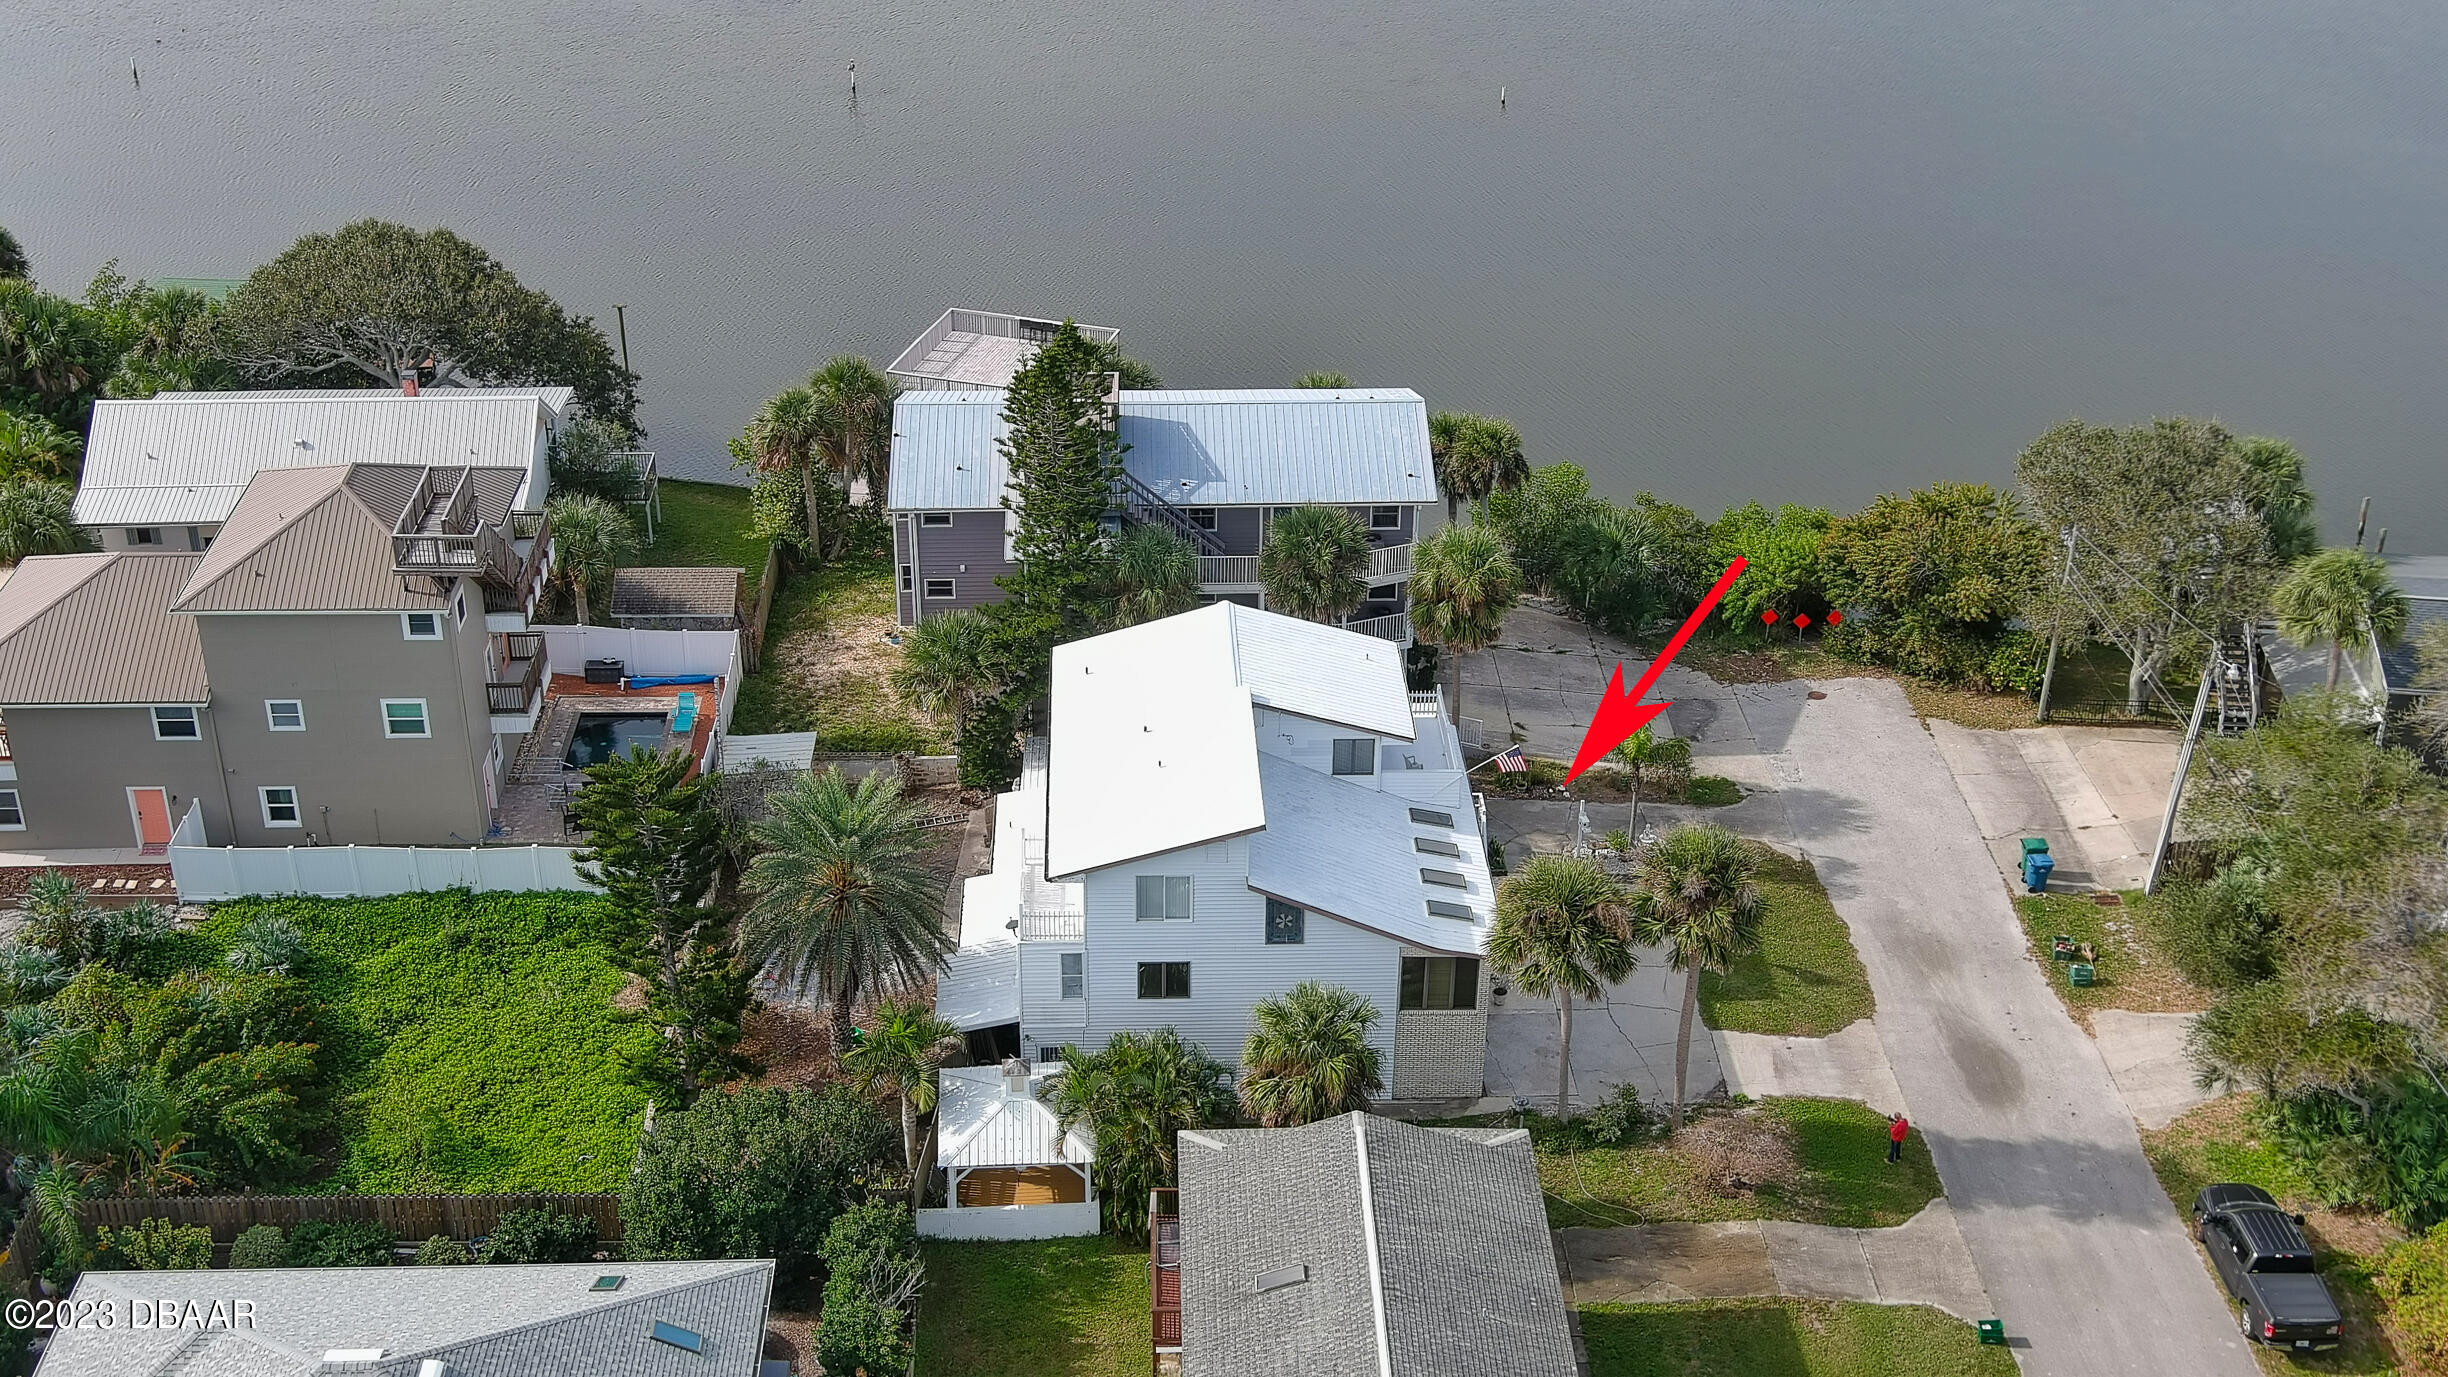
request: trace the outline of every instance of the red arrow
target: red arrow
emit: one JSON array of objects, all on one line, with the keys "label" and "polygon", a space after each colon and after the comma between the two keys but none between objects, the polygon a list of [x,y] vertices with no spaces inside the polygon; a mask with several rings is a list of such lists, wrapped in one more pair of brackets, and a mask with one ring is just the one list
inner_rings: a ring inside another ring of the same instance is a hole
[{"label": "red arrow", "polygon": [[1640,702],[1705,618],[1709,616],[1747,565],[1747,560],[1738,556],[1681,626],[1628,695],[1622,693],[1623,671],[1619,661],[1567,778],[1568,784],[1663,712],[1670,703],[1644,704]]}]

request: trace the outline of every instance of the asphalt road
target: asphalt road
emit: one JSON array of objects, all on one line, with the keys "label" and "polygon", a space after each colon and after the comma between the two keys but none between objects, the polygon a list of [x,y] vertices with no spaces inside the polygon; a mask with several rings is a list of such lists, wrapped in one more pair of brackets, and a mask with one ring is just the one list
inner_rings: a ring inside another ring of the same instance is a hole
[{"label": "asphalt road", "polygon": [[1877,1029],[1918,1128],[1926,1134],[1966,1241],[2027,1373],[2072,1377],[2256,1374],[2258,1369],[2217,1289],[2147,1165],[2133,1120],[2096,1048],[2068,1017],[2028,953],[2001,876],[1947,767],[1895,684],[1869,678],[1722,688],[1703,752],[1736,756],[1754,745],[1776,791],[1745,802],[1810,856],[1851,931],[1877,993]]}]

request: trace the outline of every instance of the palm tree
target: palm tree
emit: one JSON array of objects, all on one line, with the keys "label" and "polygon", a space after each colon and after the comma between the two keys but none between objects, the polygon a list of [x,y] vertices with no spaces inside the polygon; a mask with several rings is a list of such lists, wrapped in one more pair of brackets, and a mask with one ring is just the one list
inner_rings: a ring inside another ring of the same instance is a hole
[{"label": "palm tree", "polygon": [[1294,385],[1297,389],[1350,389],[1353,385],[1348,375],[1334,371],[1314,371],[1303,374]]},{"label": "palm tree", "polygon": [[82,438],[40,416],[14,414],[0,410],[0,477],[35,476],[46,478],[73,477],[82,448]]},{"label": "palm tree", "polygon": [[1269,608],[1329,625],[1348,615],[1364,598],[1371,551],[1367,530],[1359,518],[1342,508],[1311,504],[1291,508],[1272,519],[1260,557],[1259,574]]},{"label": "palm tree", "polygon": [[0,279],[31,280],[30,262],[19,240],[4,227],[0,227]]},{"label": "palm tree", "polygon": [[1381,1012],[1366,998],[1350,990],[1305,980],[1288,992],[1258,1000],[1253,1009],[1254,1028],[1245,1045],[1239,1094],[1242,1107],[1265,1127],[1296,1126],[1366,1108],[1383,1087],[1380,1052],[1367,1039]]},{"label": "palm tree", "polygon": [[[1523,578],[1501,539],[1490,527],[1454,525],[1415,545],[1409,591],[1411,620],[1418,639],[1439,647],[1441,658],[1479,652],[1494,643],[1523,590]],[[1459,720],[1461,677],[1456,659],[1452,711]]]},{"label": "palm tree", "polygon": [[771,961],[802,996],[814,985],[829,1004],[837,1055],[849,1046],[852,1011],[862,994],[912,989],[933,975],[956,944],[943,925],[941,885],[924,861],[929,842],[921,808],[904,796],[898,777],[877,771],[851,785],[837,766],[798,777],[771,797],[769,815],[751,824],[750,833],[761,850],[743,876],[749,899],[739,943],[744,956],[761,964]]},{"label": "palm tree", "polygon": [[839,482],[862,477],[868,484],[868,507],[881,511],[887,486],[892,416],[899,385],[858,355],[839,355],[812,374],[808,385],[820,422],[812,437],[816,454]]},{"label": "palm tree", "polygon": [[1611,755],[1618,763],[1631,770],[1633,777],[1633,795],[1628,835],[1636,840],[1639,834],[1638,815],[1645,770],[1654,767],[1670,770],[1688,766],[1691,756],[1690,742],[1686,738],[1656,735],[1653,728],[1644,725],[1614,749]]},{"label": "palm tree", "polygon": [[2281,633],[2298,646],[2307,646],[2326,639],[2330,646],[2327,688],[2336,689],[2346,649],[2364,650],[2376,640],[2382,646],[2394,646],[2405,635],[2411,612],[2405,595],[2389,581],[2386,562],[2358,549],[2330,549],[2298,561],[2272,593],[2271,604]]},{"label": "palm tree", "polygon": [[1488,937],[1487,955],[1532,995],[1554,995],[1559,999],[1560,1033],[1557,1117],[1570,1118],[1570,1060],[1573,998],[1602,999],[1607,985],[1627,979],[1638,966],[1627,926],[1629,915],[1623,888],[1593,860],[1553,855],[1536,857],[1499,886],[1496,919]]},{"label": "palm tree", "polygon": [[2313,553],[2319,546],[2317,526],[2313,518],[2313,498],[2305,482],[2305,461],[2292,444],[2279,438],[2245,436],[2236,442],[2236,454],[2253,476],[2253,489],[2249,499],[2268,531],[2272,555],[2282,563],[2289,563]]},{"label": "palm tree", "polygon": [[1102,1051],[1092,1053],[1067,1045],[1049,1102],[1058,1119],[1058,1141],[1078,1125],[1090,1126],[1096,1147],[1092,1170],[1107,1225],[1119,1235],[1145,1237],[1151,1190],[1174,1184],[1178,1133],[1230,1121],[1234,1111],[1230,1069],[1169,1027],[1144,1032],[1117,1032]]},{"label": "palm tree", "polygon": [[842,1061],[862,1093],[891,1092],[899,1103],[905,1164],[911,1175],[910,1208],[920,1208],[934,1155],[933,1134],[921,1135],[921,1117],[934,1114],[939,1094],[938,1070],[965,1046],[962,1031],[937,1016],[924,1000],[887,999],[877,1005],[877,1025],[845,1054]]},{"label": "palm tree", "polygon": [[1723,971],[1759,947],[1766,906],[1755,880],[1757,857],[1753,846],[1722,826],[1688,825],[1674,828],[1642,855],[1632,894],[1632,926],[1636,941],[1667,948],[1670,966],[1686,975],[1677,1045],[1673,1125],[1678,1130],[1683,1122],[1689,1050],[1700,976],[1704,970]]},{"label": "palm tree", "polygon": [[0,382],[18,382],[54,403],[67,401],[72,393],[94,382],[94,366],[102,360],[108,348],[92,315],[79,304],[39,291],[31,283],[0,277]]},{"label": "palm tree", "polygon": [[1494,491],[1515,489],[1528,479],[1529,469],[1519,432],[1508,419],[1442,411],[1429,417],[1430,449],[1438,484],[1446,496],[1449,522],[1457,519],[1461,500],[1479,501]]},{"label": "palm tree", "polygon": [[74,492],[64,484],[32,477],[0,477],[0,566],[12,566],[29,555],[72,553],[87,547],[85,531],[73,518]]},{"label": "palm tree", "polygon": [[894,688],[913,699],[923,710],[949,720],[957,744],[977,703],[1001,692],[1005,678],[992,622],[987,614],[976,609],[963,609],[928,617],[902,635],[901,658],[891,671]]},{"label": "palm tree", "polygon": [[1156,525],[1137,525],[1124,532],[1114,545],[1114,568],[1119,592],[1115,618],[1118,626],[1136,625],[1190,610],[1198,605],[1199,573],[1197,551],[1175,532]]},{"label": "palm tree", "polygon": [[822,558],[822,502],[817,484],[828,480],[815,461],[816,441],[826,422],[822,407],[811,387],[789,387],[768,400],[748,426],[748,449],[758,468],[765,473],[798,477],[802,491],[801,501],[806,529],[806,546],[809,558]]},{"label": "palm tree", "polygon": [[603,585],[618,566],[633,558],[639,548],[636,532],[621,508],[593,494],[579,494],[552,499],[548,504],[554,559],[549,578],[552,585],[568,592],[573,598],[577,625],[588,625],[590,591]]}]

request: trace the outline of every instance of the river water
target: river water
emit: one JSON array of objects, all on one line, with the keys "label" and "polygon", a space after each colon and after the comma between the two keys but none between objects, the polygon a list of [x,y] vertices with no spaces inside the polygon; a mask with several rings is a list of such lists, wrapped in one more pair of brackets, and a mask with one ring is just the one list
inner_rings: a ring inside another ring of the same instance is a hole
[{"label": "river water", "polygon": [[1518,420],[1538,461],[1572,458],[1618,495],[1646,487],[1709,511],[1751,496],[1842,504],[1943,476],[2006,480],[2020,444],[2067,414],[2122,421],[2182,410],[2293,438],[2309,453],[2332,537],[2367,493],[2394,549],[2447,548],[2448,9],[2431,0],[2242,0],[2166,5],[2117,0],[1392,0],[1376,3],[915,0],[888,7],[740,0],[357,4],[0,0],[0,219],[24,239],[46,284],[73,289],[108,256],[139,276],[238,277],[301,234],[369,215],[458,228],[576,311],[627,318],[654,447],[679,469],[718,474],[723,445],[763,397],[840,350],[885,360],[949,304],[1066,314],[1122,328],[1125,345],[1178,385],[1279,385],[1318,367]]}]

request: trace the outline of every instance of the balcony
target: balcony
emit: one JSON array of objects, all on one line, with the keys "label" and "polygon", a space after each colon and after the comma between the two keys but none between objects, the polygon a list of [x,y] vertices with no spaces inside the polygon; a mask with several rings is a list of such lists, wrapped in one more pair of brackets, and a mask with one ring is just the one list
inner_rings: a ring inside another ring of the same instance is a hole
[{"label": "balcony", "polygon": [[484,582],[483,587],[488,631],[523,632],[541,594],[543,581],[552,564],[552,542],[549,513],[513,511],[510,516],[512,570],[506,582]]},{"label": "balcony", "polygon": [[535,727],[543,701],[543,672],[545,661],[542,633],[521,633],[502,636],[507,653],[502,679],[489,680],[486,687],[491,730],[497,734],[524,735]]},{"label": "balcony", "polygon": [[1368,579],[1372,585],[1408,579],[1413,571],[1413,544],[1407,543],[1372,549]]},{"label": "balcony", "polygon": [[1198,556],[1199,581],[1202,586],[1217,585],[1237,585],[1255,587],[1259,584],[1259,556],[1253,555]]},{"label": "balcony", "polygon": [[1342,629],[1390,641],[1400,645],[1409,645],[1413,637],[1412,624],[1407,613],[1396,613],[1342,623]]}]

